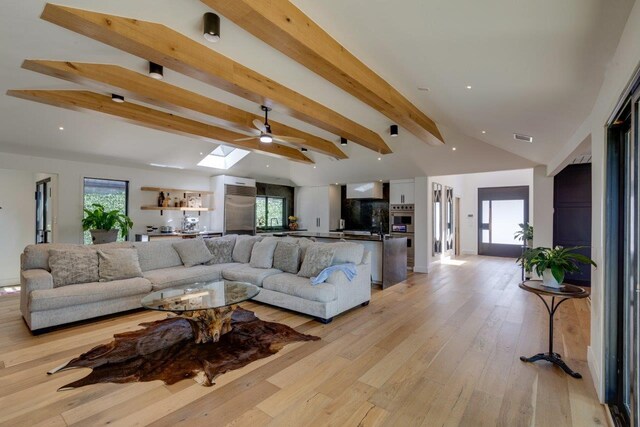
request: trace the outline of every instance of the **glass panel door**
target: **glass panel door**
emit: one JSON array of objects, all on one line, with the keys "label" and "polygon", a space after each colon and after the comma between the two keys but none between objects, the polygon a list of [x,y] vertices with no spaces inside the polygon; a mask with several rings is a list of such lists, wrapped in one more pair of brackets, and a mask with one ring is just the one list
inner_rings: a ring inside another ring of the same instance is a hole
[{"label": "glass panel door", "polygon": [[528,221],[529,186],[514,187],[478,188],[478,254],[483,255],[509,257],[518,257],[522,250],[521,243],[514,238],[514,233],[519,230],[518,224]]}]

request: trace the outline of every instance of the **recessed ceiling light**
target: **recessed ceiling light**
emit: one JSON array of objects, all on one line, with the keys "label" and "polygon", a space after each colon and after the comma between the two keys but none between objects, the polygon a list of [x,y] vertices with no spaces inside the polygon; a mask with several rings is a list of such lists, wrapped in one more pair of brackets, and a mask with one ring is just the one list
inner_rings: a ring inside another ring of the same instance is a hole
[{"label": "recessed ceiling light", "polygon": [[380,179],[379,182],[382,182],[384,180]]},{"label": "recessed ceiling light", "polygon": [[271,165],[267,164],[266,167],[269,168],[270,166]]},{"label": "recessed ceiling light", "polygon": [[466,88],[467,89],[472,89],[472,86],[471,85],[467,85]]},{"label": "recessed ceiling light", "polygon": [[200,152],[200,155],[203,155],[203,152]]},{"label": "recessed ceiling light", "polygon": [[335,185],[339,185],[340,184],[336,182]]},{"label": "recessed ceiling light", "polygon": [[61,131],[65,130],[64,129],[64,127],[60,126],[59,129]]},{"label": "recessed ceiling light", "polygon": [[482,134],[486,134],[486,131],[484,130],[481,131]]},{"label": "recessed ceiling light", "polygon": [[377,160],[380,161],[383,159],[380,157],[378,157]]},{"label": "recessed ceiling light", "polygon": [[313,168],[316,169],[316,165],[314,165]]},{"label": "recessed ceiling light", "polygon": [[452,151],[456,151],[456,147],[452,147]]}]

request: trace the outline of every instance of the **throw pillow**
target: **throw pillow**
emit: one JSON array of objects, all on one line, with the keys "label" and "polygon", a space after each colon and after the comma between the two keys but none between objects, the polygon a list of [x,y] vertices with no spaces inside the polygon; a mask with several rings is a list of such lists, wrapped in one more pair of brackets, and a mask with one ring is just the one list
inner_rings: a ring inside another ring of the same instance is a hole
[{"label": "throw pillow", "polygon": [[186,239],[179,242],[173,243],[173,247],[178,253],[183,264],[187,267],[203,264],[208,262],[214,257],[211,253],[204,242],[202,238],[197,238],[193,239]]},{"label": "throw pillow", "polygon": [[207,264],[208,265],[231,263],[234,261],[232,256],[235,243],[235,239],[217,238],[213,238],[211,239],[205,239],[205,243],[207,247],[211,253],[213,257]]},{"label": "throw pillow", "polygon": [[136,249],[104,249],[97,251],[99,262],[99,281],[102,282],[127,279],[131,278],[142,277],[142,273]]},{"label": "throw pillow", "polygon": [[264,240],[255,243],[253,246],[250,259],[250,266],[254,268],[272,268],[274,259],[274,252],[278,243],[277,239],[271,238],[265,238]]},{"label": "throw pillow", "polygon": [[274,253],[273,260],[273,267],[282,271],[294,274],[297,274],[299,266],[300,252],[300,247],[295,243],[281,241],[277,243]]},{"label": "throw pillow", "polygon": [[232,257],[234,262],[245,263],[249,263],[250,261],[252,249],[254,244],[261,240],[261,236],[239,235],[236,239],[235,245],[233,251]]},{"label": "throw pillow", "polygon": [[311,278],[316,276],[323,270],[331,265],[336,250],[329,245],[313,244],[307,248],[305,257],[301,266],[300,270],[297,275],[303,277]]},{"label": "throw pillow", "polygon": [[54,288],[76,284],[95,282],[99,282],[99,266],[97,254],[95,250],[61,250],[51,249],[49,252],[49,265],[53,279]]}]

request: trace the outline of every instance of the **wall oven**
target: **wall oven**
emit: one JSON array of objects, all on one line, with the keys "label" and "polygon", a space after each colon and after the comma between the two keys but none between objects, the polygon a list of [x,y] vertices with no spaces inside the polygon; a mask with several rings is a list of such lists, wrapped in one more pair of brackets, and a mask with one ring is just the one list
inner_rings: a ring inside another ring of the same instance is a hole
[{"label": "wall oven", "polygon": [[390,233],[392,236],[407,237],[407,267],[413,268],[414,264],[414,204],[392,204],[389,209],[390,213]]}]

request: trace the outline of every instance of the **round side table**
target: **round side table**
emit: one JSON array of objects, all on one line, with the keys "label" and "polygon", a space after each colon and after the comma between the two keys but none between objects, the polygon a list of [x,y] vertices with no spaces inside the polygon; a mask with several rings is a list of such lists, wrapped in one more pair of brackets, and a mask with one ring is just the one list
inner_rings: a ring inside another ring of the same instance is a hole
[{"label": "round side table", "polygon": [[[589,296],[589,292],[582,288],[574,285],[566,284],[562,284],[560,288],[552,288],[544,286],[541,280],[526,280],[518,285],[522,289],[537,295],[544,304],[549,314],[549,348],[547,353],[539,353],[530,357],[521,356],[520,360],[524,362],[534,362],[540,360],[545,360],[554,364],[560,367],[568,374],[575,378],[582,378],[581,374],[574,371],[562,360],[561,355],[553,351],[553,323],[554,315],[560,305],[565,301],[569,299],[579,299]],[[551,304],[548,303],[544,296],[551,296]]]}]

